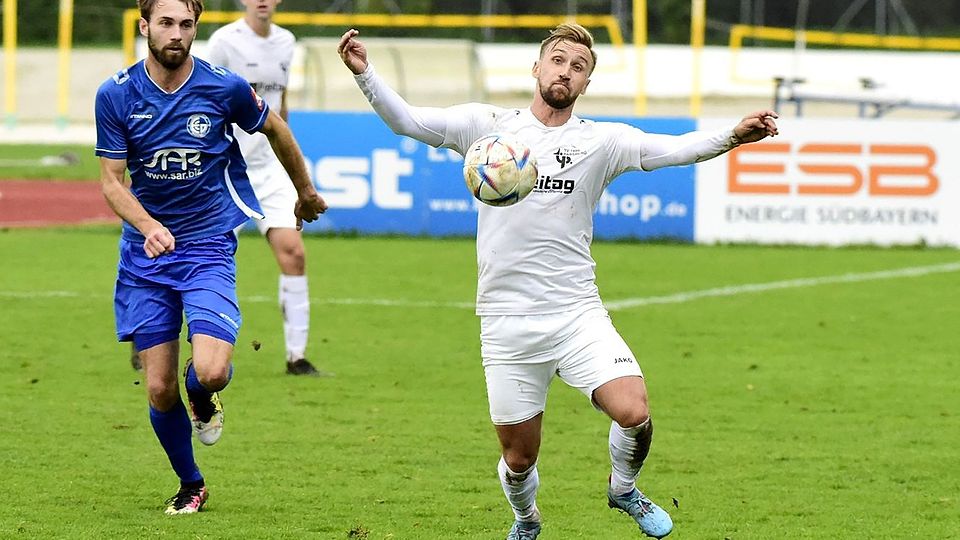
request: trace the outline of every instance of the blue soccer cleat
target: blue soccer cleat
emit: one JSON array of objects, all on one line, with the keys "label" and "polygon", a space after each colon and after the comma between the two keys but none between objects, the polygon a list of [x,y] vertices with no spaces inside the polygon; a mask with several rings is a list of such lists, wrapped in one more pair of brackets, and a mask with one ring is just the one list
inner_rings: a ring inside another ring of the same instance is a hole
[{"label": "blue soccer cleat", "polygon": [[541,532],[541,524],[538,522],[527,522],[515,521],[505,540],[535,540]]},{"label": "blue soccer cleat", "polygon": [[640,491],[635,488],[631,491],[622,495],[614,495],[608,491],[608,507],[617,509],[630,515],[636,522],[643,533],[650,537],[661,539],[666,536],[672,531],[673,523],[668,513],[649,499]]}]

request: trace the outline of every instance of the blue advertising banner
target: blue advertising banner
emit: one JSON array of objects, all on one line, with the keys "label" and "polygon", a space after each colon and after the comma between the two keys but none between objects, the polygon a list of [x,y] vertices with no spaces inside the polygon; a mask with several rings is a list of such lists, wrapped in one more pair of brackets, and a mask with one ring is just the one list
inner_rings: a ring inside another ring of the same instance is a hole
[{"label": "blue advertising banner", "polygon": [[[305,231],[324,231],[442,236],[476,234],[476,202],[463,182],[461,156],[453,151],[434,148],[409,138],[397,136],[373,113],[292,112],[290,124],[303,152],[317,188],[330,206],[330,210],[316,222],[305,225]],[[610,185],[597,206],[595,217],[595,237],[603,239],[628,238],[648,239],[665,237],[693,242],[694,184],[694,167],[669,168],[649,173],[629,173],[621,176]],[[606,120],[628,123],[649,132],[679,134],[696,129],[695,121],[686,118],[664,119],[602,118]]]}]

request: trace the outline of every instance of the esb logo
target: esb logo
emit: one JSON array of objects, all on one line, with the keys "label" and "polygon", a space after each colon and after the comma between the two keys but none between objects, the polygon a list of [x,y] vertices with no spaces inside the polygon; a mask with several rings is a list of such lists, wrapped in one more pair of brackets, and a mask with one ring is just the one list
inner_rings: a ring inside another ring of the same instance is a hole
[{"label": "esb logo", "polygon": [[937,159],[936,153],[930,146],[919,144],[863,144],[811,142],[802,144],[780,143],[766,143],[741,146],[728,154],[728,190],[730,194],[794,194],[804,196],[848,196],[864,192],[871,196],[930,197],[938,191],[940,181],[934,170]]}]

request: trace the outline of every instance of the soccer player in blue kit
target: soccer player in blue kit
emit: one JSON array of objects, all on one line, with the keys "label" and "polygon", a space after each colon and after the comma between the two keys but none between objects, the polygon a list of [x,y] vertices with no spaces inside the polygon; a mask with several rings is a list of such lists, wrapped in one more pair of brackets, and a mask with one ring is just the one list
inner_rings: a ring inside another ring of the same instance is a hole
[{"label": "soccer player in blue kit", "polygon": [[[138,27],[150,46],[146,59],[116,74],[101,86],[96,96],[97,154],[100,158],[102,189],[108,204],[124,220],[114,301],[118,339],[133,342],[144,366],[151,424],[181,484],[177,493],[167,503],[166,514],[194,513],[201,509],[209,495],[193,454],[190,428],[206,446],[219,440],[223,423],[223,411],[218,392],[227,386],[232,373],[231,358],[241,320],[236,294],[234,254],[238,243],[233,231],[250,217],[261,218],[260,207],[247,178],[241,152],[231,130],[234,123],[248,132],[263,131],[297,189],[298,200],[294,210],[299,222],[315,220],[328,207],[311,183],[297,144],[288,126],[239,76],[189,55],[203,7],[202,0],[138,0],[141,17]],[[193,356],[183,372],[190,409],[189,415],[180,396],[178,382],[179,334],[185,312]],[[131,187],[124,187],[125,169],[130,171]]]}]

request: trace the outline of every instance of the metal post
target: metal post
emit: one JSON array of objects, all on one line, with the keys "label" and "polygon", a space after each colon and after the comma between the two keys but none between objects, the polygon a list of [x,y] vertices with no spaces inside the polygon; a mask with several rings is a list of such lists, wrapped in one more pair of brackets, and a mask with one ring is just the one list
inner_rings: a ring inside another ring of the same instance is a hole
[{"label": "metal post", "polygon": [[[481,5],[481,9],[482,15],[489,16],[494,14],[495,10],[496,0],[482,0]],[[485,41],[492,41],[494,38],[494,28],[487,26],[482,29],[483,36]]]},{"label": "metal post", "polygon": [[58,50],[58,122],[62,127],[66,125],[69,111],[69,95],[70,95],[72,34],[73,26],[73,0],[60,0],[59,5]]},{"label": "metal post", "polygon": [[636,87],[634,101],[634,113],[638,116],[643,116],[647,114],[646,75],[646,68],[645,55],[648,37],[647,32],[647,0],[633,0],[633,37],[636,72]]},{"label": "metal post", "polygon": [[901,25],[902,25],[906,32],[912,35],[918,35],[919,33],[918,28],[906,9],[903,5],[901,0],[890,0],[890,6],[896,14]]},{"label": "metal post", "polygon": [[793,70],[792,77],[800,77],[800,63],[801,57],[805,50],[806,44],[806,35],[805,33],[806,23],[809,11],[809,0],[800,0],[798,5],[795,29],[795,42],[793,60]]},{"label": "metal post", "polygon": [[879,35],[883,35],[887,34],[886,13],[886,0],[876,0],[875,15],[875,33]]},{"label": "metal post", "polygon": [[4,83],[5,95],[5,106],[6,122],[8,126],[14,126],[17,107],[16,80],[17,18],[17,0],[3,0],[3,29],[4,69],[5,79]]},{"label": "metal post", "polygon": [[702,106],[701,73],[701,61],[704,44],[706,9],[706,0],[692,0],[691,11],[691,38],[692,60],[693,67],[692,72],[692,83],[690,101],[690,115],[695,118],[700,117]]}]

